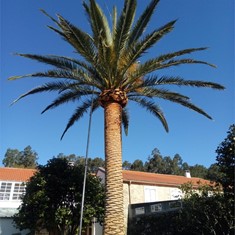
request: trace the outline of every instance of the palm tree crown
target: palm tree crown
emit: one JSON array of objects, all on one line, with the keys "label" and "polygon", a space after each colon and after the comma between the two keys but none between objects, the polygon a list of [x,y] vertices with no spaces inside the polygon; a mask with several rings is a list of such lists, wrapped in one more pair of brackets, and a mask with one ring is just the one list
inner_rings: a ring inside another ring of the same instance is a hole
[{"label": "palm tree crown", "polygon": [[[79,102],[79,105],[70,119],[63,133],[62,138],[69,128],[86,113],[92,103],[91,95],[94,95],[93,111],[100,106],[104,106],[107,102],[114,101],[121,103],[122,107],[124,108],[129,100],[136,102],[142,107],[148,110],[161,121],[166,131],[168,131],[168,125],[163,113],[156,103],[155,97],[171,101],[180,104],[193,110],[209,118],[212,118],[201,109],[190,102],[189,97],[183,95],[164,88],[164,86],[169,85],[203,87],[208,87],[216,89],[221,89],[225,88],[217,83],[194,80],[186,80],[180,77],[166,76],[158,76],[152,72],[162,69],[183,64],[205,64],[213,67],[215,66],[203,61],[186,58],[180,56],[207,49],[204,47],[186,49],[158,56],[148,60],[143,63],[138,62],[144,53],[146,52],[164,36],[173,30],[176,20],[172,21],[148,34],[143,36],[143,32],[148,24],[156,6],[159,1],[153,0],[134,24],[134,18],[136,10],[136,0],[126,0],[123,9],[119,18],[117,20],[117,11],[115,6],[113,10],[112,27],[109,26],[108,20],[102,10],[94,0],[89,0],[90,4],[82,2],[88,17],[92,31],[92,35],[84,32],[59,15],[57,20],[48,15],[45,11],[41,10],[45,14],[57,25],[59,29],[50,26],[48,27],[54,31],[75,48],[76,52],[82,56],[82,60],[62,56],[50,55],[46,56],[30,54],[16,54],[54,66],[55,68],[44,72],[34,73],[22,76],[15,76],[10,78],[10,80],[25,77],[40,77],[57,78],[62,80],[46,83],[41,86],[35,88],[20,96],[15,102],[24,97],[33,94],[48,91],[56,91],[60,93],[58,97],[41,112],[43,113],[48,110],[70,101]],[[128,126],[128,114],[126,109],[123,109],[123,123],[126,133]],[[87,97],[85,101],[80,98]]]},{"label": "palm tree crown", "polygon": [[16,76],[9,78],[12,80],[24,77],[43,77],[52,78],[53,80],[31,90],[17,98],[13,103],[31,94],[52,91],[58,92],[58,97],[42,111],[42,113],[68,102],[76,102],[78,106],[69,120],[61,138],[73,124],[81,118],[91,108],[93,112],[100,107],[104,107],[105,131],[106,194],[106,206],[105,211],[104,234],[124,235],[122,168],[121,129],[121,122],[127,134],[129,117],[126,107],[129,101],[136,102],[160,120],[167,132],[168,125],[163,113],[156,103],[157,98],[168,100],[184,106],[210,118],[212,118],[200,108],[191,103],[189,97],[167,89],[168,85],[177,86],[206,87],[217,89],[224,89],[224,87],[216,83],[196,80],[186,80],[180,77],[168,76],[159,76],[153,72],[182,64],[201,64],[215,66],[204,61],[182,57],[197,51],[204,51],[206,47],[184,49],[159,56],[139,62],[143,55],[167,34],[173,30],[176,20],[171,21],[147,34],[143,34],[159,1],[160,0],[152,0],[137,20],[134,20],[136,11],[137,0],[124,0],[124,5],[119,17],[115,6],[113,10],[111,24],[95,0],[89,0],[87,4],[84,0],[83,5],[89,21],[92,33],[88,34],[72,24],[60,15],[55,19],[42,10],[56,25],[56,27],[49,26],[49,28],[58,34],[75,49],[76,53],[80,55],[79,59],[53,55],[17,54],[46,64],[53,65],[52,69],[43,72],[39,72],[21,76]]}]

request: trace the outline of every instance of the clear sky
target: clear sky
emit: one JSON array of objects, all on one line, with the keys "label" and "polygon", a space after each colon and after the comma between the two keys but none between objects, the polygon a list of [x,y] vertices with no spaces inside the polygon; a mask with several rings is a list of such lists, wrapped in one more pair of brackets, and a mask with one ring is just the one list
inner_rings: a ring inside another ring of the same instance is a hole
[{"label": "clear sky", "polygon": [[[154,148],[158,148],[163,156],[173,156],[177,153],[190,165],[201,164],[207,167],[216,161],[216,149],[226,136],[226,132],[235,119],[234,106],[235,101],[234,54],[234,0],[161,0],[146,32],[157,28],[174,19],[178,19],[175,29],[161,40],[146,56],[153,57],[158,54],[166,53],[188,48],[209,46],[208,50],[196,53],[189,56],[195,59],[203,60],[217,65],[216,69],[202,65],[183,65],[162,71],[161,74],[181,76],[187,79],[207,80],[220,83],[226,87],[225,91],[197,88],[179,88],[182,93],[191,97],[193,103],[202,108],[213,117],[212,121],[197,113],[175,104],[162,101],[158,101],[168,121],[170,132],[166,133],[160,122],[144,110],[130,103],[128,106],[130,114],[129,136],[123,136],[123,159],[132,162],[136,159],[141,159],[144,163]],[[21,94],[46,81],[48,79],[33,78],[27,78],[15,81],[7,81],[7,77],[47,70],[45,65],[23,58],[15,56],[12,53],[52,54],[77,57],[72,48],[55,33],[45,26],[54,24],[38,10],[43,9],[53,16],[58,12],[74,24],[85,30],[89,31],[89,26],[80,0],[59,1],[55,0],[32,1],[26,0],[1,0],[1,32],[0,111],[0,159],[1,163],[7,148],[22,150],[29,145],[38,153],[40,164],[44,164],[51,158],[61,153],[85,156],[88,121],[88,115],[74,125],[67,133],[61,142],[60,137],[68,120],[76,107],[73,103],[65,105],[41,115],[41,111],[58,95],[54,93],[44,93],[27,97],[11,107],[11,102]],[[89,157],[104,157],[103,116],[103,110],[101,109],[93,114]],[[124,1],[118,0],[98,0],[101,5],[109,15],[113,5],[118,5],[119,11]],[[149,1],[139,0],[137,15],[141,12]]]}]

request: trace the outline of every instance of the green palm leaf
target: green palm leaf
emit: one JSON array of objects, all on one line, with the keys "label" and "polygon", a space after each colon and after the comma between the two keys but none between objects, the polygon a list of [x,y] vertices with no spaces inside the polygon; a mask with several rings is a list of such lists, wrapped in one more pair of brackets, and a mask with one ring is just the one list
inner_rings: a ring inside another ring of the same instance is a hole
[{"label": "green palm leaf", "polygon": [[75,90],[70,90],[66,92],[63,93],[49,105],[41,112],[42,114],[50,109],[56,108],[57,107],[65,103],[72,102],[70,101],[75,102],[75,101],[77,102],[82,98],[80,97],[91,95],[94,93],[92,89],[88,89],[77,91],[77,89]]},{"label": "green palm leaf", "polygon": [[152,16],[157,4],[158,4],[159,0],[152,0],[150,4],[149,4],[145,10],[139,18],[136,24],[133,28],[131,33],[129,37],[129,46],[132,46],[132,43],[135,43],[142,35]]},{"label": "green palm leaf", "polygon": [[[98,99],[93,99],[95,100],[89,99],[85,101],[79,106],[77,108],[69,120],[63,133],[61,137],[62,140],[65,134],[71,126],[73,126],[75,122],[82,118],[84,114],[88,112],[89,108],[92,108],[92,112],[94,112],[99,106]],[[93,103],[93,107],[91,107],[92,105]]]},{"label": "green palm leaf", "polygon": [[51,83],[46,83],[41,86],[34,88],[18,97],[17,99],[12,102],[12,104],[16,103],[17,102],[21,99],[27,96],[38,93],[44,92],[48,92],[55,91],[60,92],[64,90],[66,86],[70,86],[73,84],[66,82],[55,82]]},{"label": "green palm leaf", "polygon": [[169,130],[167,122],[162,111],[153,101],[149,101],[145,98],[135,97],[130,97],[130,100],[134,101],[151,113],[160,120],[166,131],[168,132]]},{"label": "green palm leaf", "polygon": [[166,76],[161,76],[159,79],[158,76],[149,76],[143,80],[142,84],[137,84],[132,86],[132,90],[135,90],[139,88],[143,88],[161,85],[173,85],[182,86],[201,87],[223,90],[224,88],[225,87],[217,83],[201,81],[199,80],[187,80],[180,77]]},{"label": "green palm leaf", "polygon": [[127,109],[128,108],[124,108],[122,111],[122,122],[125,134],[128,135],[129,120],[129,113]]}]

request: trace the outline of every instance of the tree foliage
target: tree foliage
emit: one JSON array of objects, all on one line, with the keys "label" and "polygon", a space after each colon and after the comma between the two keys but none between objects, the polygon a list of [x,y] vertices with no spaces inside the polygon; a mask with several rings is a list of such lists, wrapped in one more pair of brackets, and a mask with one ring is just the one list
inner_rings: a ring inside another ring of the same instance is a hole
[{"label": "tree foliage", "polygon": [[[78,230],[79,224],[81,203],[83,183],[84,169],[81,165],[77,165],[71,166],[67,160],[63,158],[53,158],[44,166],[39,166],[36,173],[27,184],[25,196],[24,194],[22,205],[19,208],[19,212],[14,217],[14,222],[19,229],[30,229],[33,235],[35,231],[45,228],[50,232],[54,232],[63,235],[74,235]],[[94,216],[99,220],[97,221],[102,221],[104,210],[104,190],[100,180],[88,173],[85,195],[84,213],[83,222],[84,227],[88,226]]]},{"label": "tree foliage", "polygon": [[[105,163],[104,159],[103,159],[99,157],[92,158],[88,157],[87,161],[87,165],[90,172],[95,173],[96,173],[99,167],[105,167]],[[65,155],[62,153],[61,153],[56,156],[59,158],[64,158],[68,160],[71,164],[74,164],[84,166],[85,164],[85,157],[81,156],[76,156],[75,154]]]},{"label": "tree foliage", "polygon": [[5,167],[9,167],[26,168],[34,168],[37,166],[38,154],[33,150],[32,150],[31,146],[26,146],[23,151],[19,151],[18,149],[12,149],[8,148],[5,154],[4,158],[2,162]]},{"label": "tree foliage", "polygon": [[145,166],[145,171],[150,172],[158,173],[163,174],[183,175],[185,174],[185,170],[189,170],[189,166],[187,163],[183,162],[183,160],[179,154],[175,154],[173,158],[172,158],[169,156],[162,156],[162,155],[159,150],[160,149],[155,148],[152,152],[151,156],[149,156],[147,161],[145,163],[144,168]]},{"label": "tree foliage", "polygon": [[199,191],[194,190],[191,184],[186,184],[181,187],[185,196],[183,200],[183,209],[179,212],[178,222],[180,234],[193,234],[197,235],[201,234],[210,235],[218,234],[223,235],[231,235],[235,233],[234,226],[234,198],[228,198],[225,194],[221,193],[221,188],[214,185],[210,186],[206,186],[204,185],[199,187]]},{"label": "tree foliage", "polygon": [[231,125],[227,133],[228,134],[226,138],[224,140],[218,147],[216,151],[217,155],[216,159],[217,161],[217,165],[222,175],[218,178],[218,182],[222,184],[224,191],[230,193],[234,193],[234,187],[235,181],[234,183],[235,173],[235,124]]}]

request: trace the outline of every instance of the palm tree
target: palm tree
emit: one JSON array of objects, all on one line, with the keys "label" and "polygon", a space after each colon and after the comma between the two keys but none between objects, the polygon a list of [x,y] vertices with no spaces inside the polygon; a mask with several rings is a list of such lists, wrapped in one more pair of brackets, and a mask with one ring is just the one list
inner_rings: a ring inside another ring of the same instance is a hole
[{"label": "palm tree", "polygon": [[72,24],[59,14],[56,20],[43,11],[58,27],[49,26],[50,29],[57,33],[67,42],[72,45],[76,52],[81,56],[78,59],[53,55],[17,54],[46,64],[53,65],[52,69],[43,72],[39,72],[21,76],[14,76],[9,79],[13,80],[24,77],[43,77],[52,78],[52,81],[35,88],[22,95],[13,103],[26,96],[38,93],[52,91],[58,92],[58,97],[41,112],[43,113],[67,102],[76,102],[78,106],[69,120],[61,138],[73,124],[81,118],[91,107],[93,112],[100,107],[104,108],[105,134],[106,187],[106,209],[104,227],[104,234],[124,234],[122,163],[122,123],[126,134],[128,129],[129,117],[126,107],[129,101],[135,102],[148,111],[161,121],[166,131],[168,131],[168,125],[163,113],[157,104],[157,98],[168,100],[184,106],[197,112],[211,119],[209,115],[200,108],[190,102],[189,97],[167,89],[168,85],[179,86],[206,87],[217,89],[225,88],[217,83],[194,80],[186,80],[180,77],[168,76],[159,76],[152,72],[162,69],[183,64],[204,64],[214,67],[214,65],[198,60],[181,57],[197,51],[204,51],[206,47],[185,49],[147,59],[142,63],[138,62],[143,55],[164,36],[173,30],[176,20],[169,22],[148,34],[143,34],[159,1],[152,0],[137,20],[134,22],[137,0],[125,0],[122,10],[118,18],[116,6],[113,8],[111,24],[95,0],[90,0],[87,4],[84,0],[83,4],[93,34],[88,34]]}]

